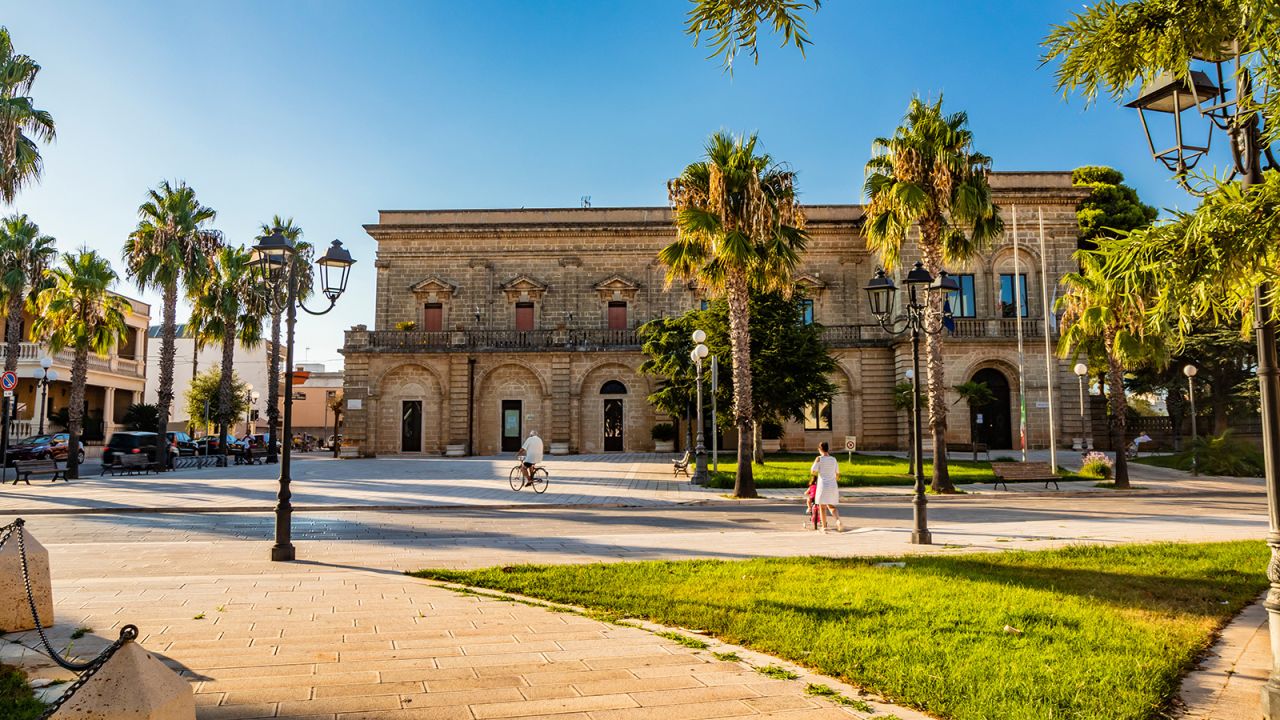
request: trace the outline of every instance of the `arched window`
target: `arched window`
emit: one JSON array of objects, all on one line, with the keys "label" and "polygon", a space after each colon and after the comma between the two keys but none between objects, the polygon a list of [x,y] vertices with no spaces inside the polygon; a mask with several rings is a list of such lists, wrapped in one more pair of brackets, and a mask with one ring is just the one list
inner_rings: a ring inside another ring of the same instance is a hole
[{"label": "arched window", "polygon": [[627,394],[627,390],[625,385],[619,381],[615,380],[608,381],[601,387],[600,394],[605,395],[616,395]]}]

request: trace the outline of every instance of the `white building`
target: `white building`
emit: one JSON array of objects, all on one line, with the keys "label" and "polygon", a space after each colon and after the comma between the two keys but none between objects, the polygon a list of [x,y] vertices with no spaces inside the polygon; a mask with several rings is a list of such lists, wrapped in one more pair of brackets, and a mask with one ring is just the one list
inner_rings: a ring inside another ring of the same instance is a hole
[{"label": "white building", "polygon": [[[174,406],[171,411],[170,429],[185,430],[190,419],[187,410],[187,394],[194,376],[221,365],[221,343],[211,343],[199,349],[188,324],[179,324],[177,328],[174,379]],[[247,348],[237,343],[235,350],[234,371],[240,380],[252,386],[261,395],[254,408],[259,411],[259,427],[265,428],[267,424],[267,407],[268,353],[270,345],[269,339],[255,348]],[[159,370],[162,325],[152,325],[147,332],[151,349],[146,358],[147,364],[145,402],[151,404],[158,403]],[[243,429],[243,422],[236,426]]]}]

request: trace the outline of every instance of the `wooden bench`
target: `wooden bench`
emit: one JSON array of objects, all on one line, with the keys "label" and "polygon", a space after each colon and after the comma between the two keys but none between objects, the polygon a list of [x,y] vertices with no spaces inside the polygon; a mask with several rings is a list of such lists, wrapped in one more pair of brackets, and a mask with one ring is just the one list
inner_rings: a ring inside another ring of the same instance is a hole
[{"label": "wooden bench", "polygon": [[685,474],[685,477],[689,477],[688,468],[692,458],[692,454],[690,451],[686,451],[681,459],[672,461],[673,465],[673,477],[677,477],[681,474]]},{"label": "wooden bench", "polygon": [[29,461],[15,461],[14,466],[16,472],[13,484],[17,485],[20,480],[30,485],[30,475],[51,475],[51,482],[56,482],[59,478],[66,482],[65,469],[59,469],[56,460],[31,460]]},{"label": "wooden bench", "polygon": [[159,464],[155,462],[145,453],[132,453],[128,454],[118,454],[114,455],[115,460],[111,465],[104,464],[100,475],[110,471],[113,475],[123,473],[127,475],[142,474],[161,471]]},{"label": "wooden bench", "polygon": [[235,455],[235,463],[252,465],[257,464],[264,464],[269,454],[268,449],[264,447],[255,447],[240,452]]},{"label": "wooden bench", "polygon": [[1051,481],[1056,489],[1061,489],[1057,486],[1059,477],[1052,469],[1049,463],[1037,462],[993,462],[991,467],[995,476],[995,486],[997,490],[1000,484],[1005,484],[1005,489],[1008,490],[1007,480],[1022,481],[1044,481],[1047,490]]},{"label": "wooden bench", "polygon": [[974,443],[947,443],[946,448],[948,453],[954,453],[965,452],[972,453],[974,461],[977,461],[979,453],[985,454],[990,461],[990,457],[988,445],[984,443],[972,442]]}]

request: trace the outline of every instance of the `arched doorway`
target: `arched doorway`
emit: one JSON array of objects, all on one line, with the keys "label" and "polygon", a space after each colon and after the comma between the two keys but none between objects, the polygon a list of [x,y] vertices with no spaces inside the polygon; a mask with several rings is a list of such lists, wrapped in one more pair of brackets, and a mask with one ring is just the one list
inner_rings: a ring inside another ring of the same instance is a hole
[{"label": "arched doorway", "polygon": [[[603,401],[603,449],[607,452],[624,450],[624,416],[623,399],[619,397],[605,397]],[[625,395],[627,390],[624,384],[616,380],[610,380],[603,384],[600,391],[601,396],[618,395]]]},{"label": "arched doorway", "polygon": [[1009,381],[1001,371],[993,368],[984,368],[975,373],[972,378],[973,382],[985,383],[992,392],[993,400],[987,405],[972,409],[970,420],[976,442],[985,443],[991,449],[1009,449],[1013,447],[1011,435],[1010,394]]}]

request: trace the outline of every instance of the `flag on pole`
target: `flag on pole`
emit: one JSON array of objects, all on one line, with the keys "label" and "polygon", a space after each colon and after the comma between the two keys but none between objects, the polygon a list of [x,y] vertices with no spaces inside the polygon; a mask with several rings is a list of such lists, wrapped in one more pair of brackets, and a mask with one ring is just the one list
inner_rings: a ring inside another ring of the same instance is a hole
[{"label": "flag on pole", "polygon": [[956,327],[949,299],[945,299],[943,309],[943,326],[951,335],[955,334]]}]

